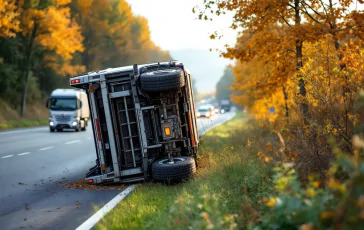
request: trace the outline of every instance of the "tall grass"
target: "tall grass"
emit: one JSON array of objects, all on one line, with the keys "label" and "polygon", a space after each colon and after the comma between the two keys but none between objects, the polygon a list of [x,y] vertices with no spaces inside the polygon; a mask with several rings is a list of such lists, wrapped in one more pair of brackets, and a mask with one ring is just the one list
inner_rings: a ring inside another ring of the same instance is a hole
[{"label": "tall grass", "polygon": [[[265,206],[261,204],[260,200],[269,194],[272,188],[271,175],[271,168],[260,161],[256,155],[260,145],[259,141],[266,143],[265,136],[248,123],[246,118],[242,114],[238,114],[234,119],[210,131],[206,134],[197,159],[198,165],[197,173],[194,179],[175,185],[168,186],[156,183],[149,183],[139,186],[133,194],[123,201],[97,225],[97,229],[221,229],[238,229],[247,228],[258,221],[260,213],[265,210]],[[254,145],[251,140],[253,136],[259,136]]]}]

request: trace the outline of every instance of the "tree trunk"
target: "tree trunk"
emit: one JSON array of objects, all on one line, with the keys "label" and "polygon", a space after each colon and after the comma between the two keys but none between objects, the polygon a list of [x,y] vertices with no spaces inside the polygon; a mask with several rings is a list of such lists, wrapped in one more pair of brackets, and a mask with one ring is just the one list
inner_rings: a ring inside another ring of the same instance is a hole
[{"label": "tree trunk", "polygon": [[[300,37],[300,31],[296,31],[297,35],[296,36],[296,68],[297,76],[298,80],[299,92],[303,99],[300,103],[301,114],[302,114],[305,124],[307,123],[309,117],[308,110],[308,105],[306,101],[306,93],[305,82],[302,75],[299,72],[302,67],[303,67],[302,56],[302,41]],[[300,28],[301,24],[301,19],[299,6],[300,2],[300,0],[295,0],[295,24],[296,28]]]},{"label": "tree trunk", "polygon": [[[354,102],[351,96],[351,91],[349,85],[348,75],[345,72],[346,68],[346,64],[342,61],[344,57],[344,56],[341,52],[340,54],[340,49],[341,49],[338,37],[336,33],[337,27],[336,19],[334,16],[335,12],[334,11],[334,7],[332,1],[333,0],[329,0],[330,13],[329,17],[333,19],[328,23],[330,23],[330,27],[332,31],[330,33],[333,37],[335,48],[338,53],[337,56],[339,60],[340,72],[340,74],[344,76],[345,83],[342,87],[343,93],[342,91],[344,101],[345,111],[344,117],[345,121],[345,136],[346,134],[348,140],[350,141],[353,134],[353,127],[354,125],[352,121],[350,121],[349,117],[349,113],[353,113],[354,103]],[[347,152],[352,152],[351,145],[351,141],[349,146],[348,147]]]},{"label": "tree trunk", "polygon": [[25,73],[25,77],[26,81],[25,84],[22,98],[21,111],[21,117],[23,117],[25,112],[25,109],[27,94],[29,82],[30,63],[30,59],[26,62],[28,62],[28,65]]},{"label": "tree trunk", "polygon": [[26,99],[27,97],[29,81],[29,77],[31,66],[31,61],[32,51],[34,40],[36,36],[37,28],[38,27],[35,19],[34,21],[34,26],[31,34],[29,37],[28,45],[27,49],[26,64],[27,66],[25,72],[25,84],[22,98],[21,109],[21,114],[20,112],[21,117],[23,117],[25,112]]},{"label": "tree trunk", "polygon": [[288,97],[285,86],[282,86],[283,93],[284,97],[285,105],[285,115],[288,119],[289,115],[288,101]]}]

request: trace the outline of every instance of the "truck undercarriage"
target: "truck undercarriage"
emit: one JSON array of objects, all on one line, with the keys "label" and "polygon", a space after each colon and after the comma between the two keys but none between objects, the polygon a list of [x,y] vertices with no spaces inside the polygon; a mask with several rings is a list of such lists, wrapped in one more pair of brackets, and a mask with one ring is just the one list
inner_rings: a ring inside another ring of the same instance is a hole
[{"label": "truck undercarriage", "polygon": [[129,66],[88,73],[76,76],[70,79],[71,86],[84,89],[87,93],[91,112],[91,118],[97,155],[96,165],[86,174],[86,182],[91,183],[118,182],[128,182],[151,179],[160,180],[182,180],[191,177],[196,170],[195,159],[199,143],[195,115],[195,108],[192,87],[191,75],[180,62],[167,62],[154,64]]}]

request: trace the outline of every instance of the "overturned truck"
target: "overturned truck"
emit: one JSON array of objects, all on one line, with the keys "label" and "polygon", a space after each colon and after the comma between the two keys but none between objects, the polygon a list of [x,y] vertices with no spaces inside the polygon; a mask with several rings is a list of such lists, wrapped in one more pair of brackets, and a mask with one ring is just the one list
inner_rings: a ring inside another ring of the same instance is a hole
[{"label": "overturned truck", "polygon": [[151,179],[165,181],[178,181],[190,178],[196,171],[195,159],[199,144],[197,125],[195,115],[195,108],[191,75],[181,62],[174,61],[162,63],[136,65],[91,72],[72,77],[70,81],[70,86],[86,90],[88,97],[97,158],[95,167],[90,169],[86,176],[87,183],[96,184],[110,182],[119,182],[124,183]]}]

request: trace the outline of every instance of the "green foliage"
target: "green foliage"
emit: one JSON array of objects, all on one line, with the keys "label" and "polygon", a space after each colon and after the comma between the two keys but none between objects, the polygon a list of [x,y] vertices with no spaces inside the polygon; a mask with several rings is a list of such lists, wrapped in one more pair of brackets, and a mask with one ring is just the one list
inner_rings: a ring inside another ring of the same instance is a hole
[{"label": "green foliage", "polygon": [[254,127],[248,125],[246,120],[240,113],[232,120],[207,132],[198,157],[198,169],[194,179],[178,184],[169,186],[153,183],[142,185],[130,196],[120,204],[97,225],[97,229],[231,229],[246,228],[253,225],[259,219],[259,212],[268,209],[259,203],[262,198],[270,193],[272,186],[270,177],[271,167],[261,163],[255,155],[255,147],[247,145],[249,136],[253,134],[259,135]]},{"label": "green foliage", "polygon": [[0,33],[0,98],[15,109],[19,109],[24,91],[27,76],[29,76],[29,82],[26,100],[27,104],[44,104],[43,100],[48,97],[53,89],[69,87],[68,77],[82,72],[134,64],[139,63],[166,61],[171,59],[168,52],[164,52],[151,41],[147,19],[133,15],[131,8],[126,0],[92,0],[88,1],[80,0],[65,1],[61,0],[22,0],[16,1],[18,6],[4,9],[9,11],[19,19],[19,31],[14,28],[14,36],[10,36]]},{"label": "green foliage", "polygon": [[[348,156],[347,154],[339,153],[335,162],[328,173],[329,179],[320,186],[320,182],[316,176],[310,176],[308,184],[304,187],[298,179],[292,164],[284,164],[279,167],[275,168],[274,185],[275,183],[275,195],[266,200],[266,205],[272,209],[264,215],[260,224],[254,229],[296,229],[301,227],[301,229],[362,229],[364,221],[364,164],[363,149],[357,150],[355,156]],[[349,179],[340,182],[336,177],[339,168],[349,175]],[[359,145],[364,143],[363,141],[358,140]]]}]

